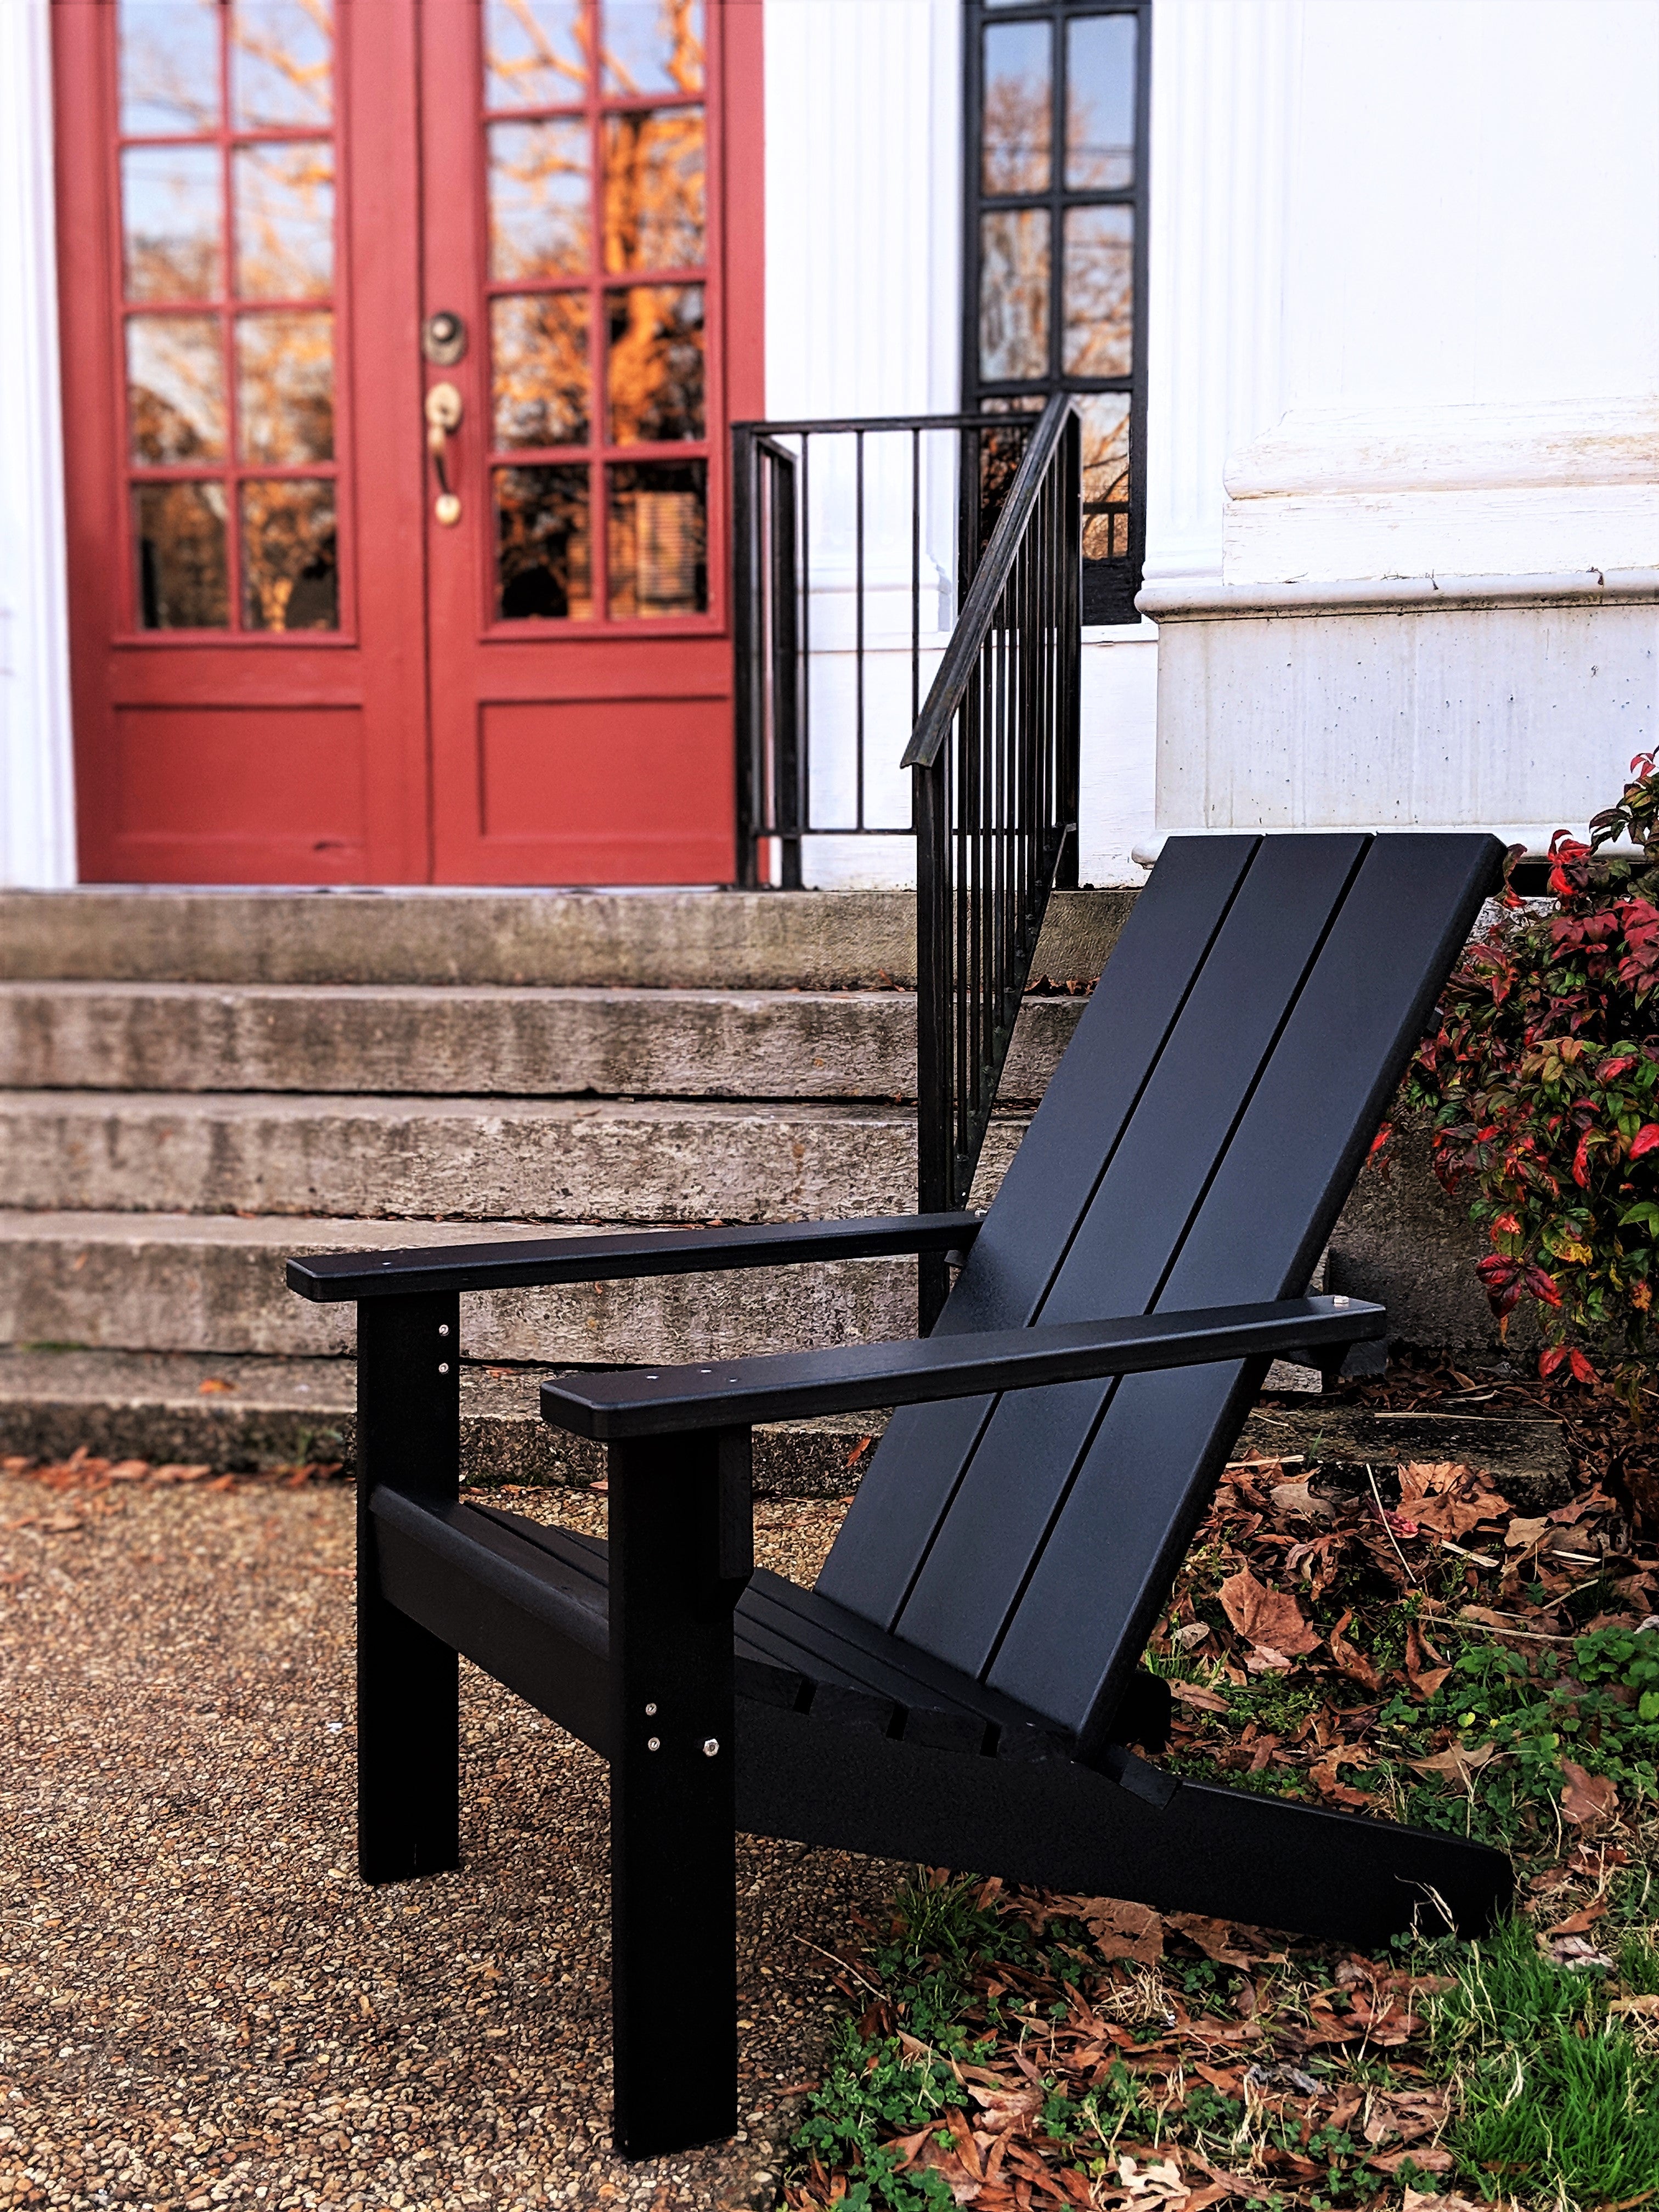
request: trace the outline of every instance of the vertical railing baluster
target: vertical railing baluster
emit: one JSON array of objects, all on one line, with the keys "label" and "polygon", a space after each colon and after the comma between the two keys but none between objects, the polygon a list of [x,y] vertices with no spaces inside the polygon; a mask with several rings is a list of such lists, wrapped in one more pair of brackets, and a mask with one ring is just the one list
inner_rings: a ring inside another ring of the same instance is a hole
[{"label": "vertical railing baluster", "polygon": [[812,515],[810,483],[810,453],[812,434],[808,430],[801,434],[799,470],[800,681],[801,702],[797,763],[801,828],[812,820],[811,749],[811,550]]},{"label": "vertical railing baluster", "polygon": [[855,432],[855,823],[860,832],[865,829],[865,793],[866,789],[865,613],[866,444],[863,428]]},{"label": "vertical railing baluster", "polygon": [[910,726],[914,729],[920,714],[920,598],[921,579],[921,429],[914,426],[911,432],[911,688]]}]

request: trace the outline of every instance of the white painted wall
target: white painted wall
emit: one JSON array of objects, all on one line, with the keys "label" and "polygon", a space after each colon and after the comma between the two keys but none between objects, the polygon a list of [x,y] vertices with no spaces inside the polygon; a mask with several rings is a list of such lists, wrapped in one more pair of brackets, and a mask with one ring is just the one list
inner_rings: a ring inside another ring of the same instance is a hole
[{"label": "white painted wall", "polygon": [[1160,619],[1158,828],[1480,823],[1534,842],[1613,794],[1630,753],[1654,741],[1659,697],[1659,0],[1158,0],[1155,50],[1151,501],[1146,610]]},{"label": "white painted wall", "polygon": [[52,888],[74,882],[76,870],[68,665],[61,423],[58,359],[48,0],[0,0],[0,884]]}]

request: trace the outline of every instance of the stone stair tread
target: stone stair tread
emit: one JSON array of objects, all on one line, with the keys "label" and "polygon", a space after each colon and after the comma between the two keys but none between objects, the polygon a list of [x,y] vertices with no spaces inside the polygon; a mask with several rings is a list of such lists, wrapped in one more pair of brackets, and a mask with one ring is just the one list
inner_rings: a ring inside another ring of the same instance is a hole
[{"label": "stone stair tread", "polygon": [[[254,1358],[9,1347],[0,1350],[0,1456],[61,1457],[82,1445],[100,1456],[198,1463],[240,1471],[276,1464],[337,1461],[356,1472],[356,1368],[349,1358]],[[539,1382],[564,1370],[550,1364],[491,1367],[468,1362],[461,1374],[462,1479],[480,1485],[515,1481],[562,1484],[589,1482],[604,1473],[603,1448],[550,1428],[539,1417]],[[852,1489],[887,1416],[873,1413],[757,1428],[755,1444],[757,1486],[773,1495],[840,1496]]]},{"label": "stone stair tread", "polygon": [[[0,1094],[0,1150],[8,1160],[6,1197],[18,1207],[426,1218],[440,1217],[653,1223],[834,1218],[910,1211],[915,1206],[915,1115],[878,1103],[456,1097],[10,1091]],[[990,1157],[1005,1160],[1012,1143],[1006,1133],[994,1139]]]},{"label": "stone stair tread", "polygon": [[[799,892],[230,890],[87,885],[63,892],[0,891],[0,976],[30,978],[335,983],[528,984],[661,987],[869,988],[915,986],[915,895],[900,890]],[[1036,972],[1059,981],[1095,977],[1135,896],[1124,890],[1055,893],[1039,945]]]},{"label": "stone stair tread", "polygon": [[[915,1080],[915,1000],[905,992],[609,989],[581,987],[239,984],[0,981],[0,1086],[198,1093],[446,1094],[547,1097],[588,1095],[763,1099],[914,1098]],[[1041,1000],[1024,1010],[1015,1061],[1020,1096],[1040,1094],[1082,1001]]]}]

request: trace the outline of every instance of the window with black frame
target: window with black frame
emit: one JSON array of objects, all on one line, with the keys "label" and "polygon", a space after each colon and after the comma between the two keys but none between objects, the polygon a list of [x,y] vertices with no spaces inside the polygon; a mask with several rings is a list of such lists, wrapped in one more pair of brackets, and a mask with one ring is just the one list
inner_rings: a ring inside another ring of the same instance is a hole
[{"label": "window with black frame", "polygon": [[1038,409],[1057,390],[1078,393],[1082,419],[1084,522],[1083,618],[1085,623],[1133,622],[1144,553],[1146,177],[1150,0],[1111,7],[1093,0],[965,0],[966,118],[963,405],[991,410]]}]

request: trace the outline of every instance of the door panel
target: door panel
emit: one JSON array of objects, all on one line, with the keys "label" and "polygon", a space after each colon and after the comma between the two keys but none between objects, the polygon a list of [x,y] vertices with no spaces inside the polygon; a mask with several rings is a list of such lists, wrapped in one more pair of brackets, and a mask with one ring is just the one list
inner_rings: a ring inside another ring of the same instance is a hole
[{"label": "door panel", "polygon": [[[727,165],[728,72],[758,34],[759,6],[705,8],[691,0],[429,0],[422,12],[425,82],[444,91],[424,102],[428,303],[465,321],[465,358],[428,370],[428,383],[453,382],[464,411],[444,457],[460,516],[444,526],[428,482],[435,877],[446,881],[720,882],[736,873],[731,658],[725,605],[727,206]],[[754,315],[738,319],[739,349],[759,335]]]},{"label": "door panel", "polygon": [[410,9],[307,3],[241,9],[210,0],[149,0],[136,8],[61,0],[53,12],[72,669],[82,872],[86,880],[423,881],[428,874],[421,463],[397,419],[420,406],[419,363],[408,343],[418,315],[416,56]]},{"label": "door panel", "polygon": [[662,0],[62,0],[53,9],[72,658],[82,872],[88,880],[290,882],[712,882],[735,873],[731,648],[724,599],[727,416],[762,410],[760,2]]}]

